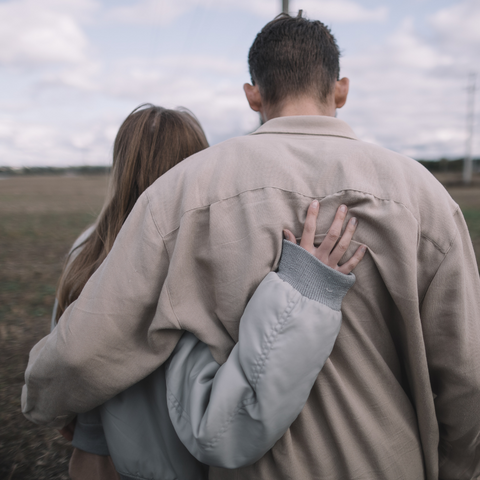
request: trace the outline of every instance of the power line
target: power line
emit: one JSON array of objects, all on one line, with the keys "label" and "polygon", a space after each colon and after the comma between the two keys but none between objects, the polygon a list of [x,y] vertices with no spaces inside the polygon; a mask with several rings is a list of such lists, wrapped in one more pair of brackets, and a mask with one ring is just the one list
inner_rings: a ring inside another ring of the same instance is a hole
[{"label": "power line", "polygon": [[466,153],[463,166],[463,184],[470,184],[472,180],[472,150],[473,146],[474,124],[475,103],[476,81],[476,73],[469,73],[469,83],[467,87],[467,109],[466,128],[467,132],[466,139]]}]

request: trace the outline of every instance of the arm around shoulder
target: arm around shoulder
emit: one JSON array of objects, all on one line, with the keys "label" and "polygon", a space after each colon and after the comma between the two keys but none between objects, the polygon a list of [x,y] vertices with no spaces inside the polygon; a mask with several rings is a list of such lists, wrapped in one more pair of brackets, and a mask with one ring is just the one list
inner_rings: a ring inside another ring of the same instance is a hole
[{"label": "arm around shoulder", "polygon": [[263,280],[247,306],[240,323],[239,341],[225,364],[220,367],[214,360],[207,347],[191,334],[184,334],[166,366],[167,394],[170,417],[179,437],[191,453],[201,462],[226,468],[236,468],[253,463],[267,452],[285,432],[301,411],[316,379],[332,350],[341,325],[341,300],[355,281],[353,274],[345,275],[328,267],[301,248],[285,241],[278,273],[271,273]]},{"label": "arm around shoulder", "polygon": [[90,278],[78,299],[69,306],[50,335],[44,338],[32,349],[25,376],[26,383],[22,396],[22,410],[25,416],[36,423],[47,424],[60,428],[76,413],[86,411],[104,402],[146,376],[167,359],[181,335],[180,327],[168,309],[170,303],[161,300],[165,296],[162,289],[168,270],[168,259],[163,240],[156,227],[151,214],[147,196],[143,194],[137,202],[119,234],[111,251],[103,263]]}]

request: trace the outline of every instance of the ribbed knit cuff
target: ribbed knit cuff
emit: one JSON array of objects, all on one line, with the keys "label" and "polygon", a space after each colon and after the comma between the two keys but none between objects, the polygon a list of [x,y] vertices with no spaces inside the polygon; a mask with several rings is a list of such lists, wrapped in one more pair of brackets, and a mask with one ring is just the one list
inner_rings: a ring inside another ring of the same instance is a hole
[{"label": "ribbed knit cuff", "polygon": [[315,257],[299,246],[284,239],[283,244],[282,255],[279,263],[278,276],[289,284],[307,298],[317,301],[335,310],[340,310],[342,301],[344,297],[350,288],[355,282],[355,275],[352,273],[346,275],[335,270],[322,263]]}]

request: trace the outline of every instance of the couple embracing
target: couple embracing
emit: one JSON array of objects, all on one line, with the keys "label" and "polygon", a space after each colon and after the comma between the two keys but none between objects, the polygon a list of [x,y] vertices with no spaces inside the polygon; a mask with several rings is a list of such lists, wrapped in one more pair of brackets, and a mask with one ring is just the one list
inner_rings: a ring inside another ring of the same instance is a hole
[{"label": "couple embracing", "polygon": [[480,473],[480,283],[474,254],[462,213],[441,185],[416,161],[357,139],[348,125],[334,116],[346,102],[349,82],[339,75],[339,49],[332,34],[321,22],[281,15],[264,27],[249,50],[249,62],[252,84],[243,86],[251,108],[260,113],[265,124],[248,136],[236,138],[208,148],[201,128],[189,113],[150,108],[133,112],[119,130],[114,149],[113,192],[97,223],[75,245],[61,280],[56,328],[32,349],[22,396],[22,411],[32,421],[63,428],[78,414],[73,440],[82,470],[81,452],[87,452],[87,463],[110,455],[116,471],[125,478],[182,479],[405,479],[474,479]]}]

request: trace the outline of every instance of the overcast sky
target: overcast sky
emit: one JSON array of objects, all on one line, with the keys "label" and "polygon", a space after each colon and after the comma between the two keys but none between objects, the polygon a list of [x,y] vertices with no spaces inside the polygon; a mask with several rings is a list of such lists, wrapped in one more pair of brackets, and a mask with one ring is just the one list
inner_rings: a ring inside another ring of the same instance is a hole
[{"label": "overcast sky", "polygon": [[[149,102],[168,107],[184,106],[192,110],[202,122],[211,144],[249,132],[258,126],[258,116],[249,110],[241,87],[248,80],[247,52],[257,32],[281,10],[280,0],[0,0],[0,166],[95,165],[110,163],[113,140],[120,123],[139,104]],[[338,112],[338,117],[349,123],[360,138],[418,158],[461,157],[465,151],[467,90],[468,72],[480,72],[480,0],[290,0],[291,12],[303,9],[309,18],[321,20],[331,27],[342,51],[341,74],[351,79],[351,89],[347,105]],[[480,156],[479,114],[476,114],[474,154]],[[480,113],[480,91],[476,110]]]}]

